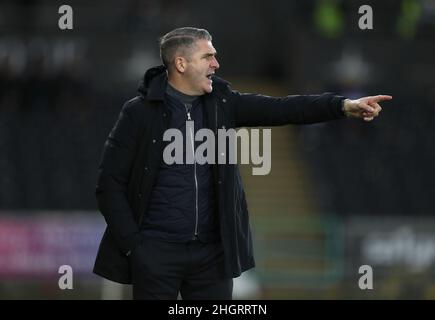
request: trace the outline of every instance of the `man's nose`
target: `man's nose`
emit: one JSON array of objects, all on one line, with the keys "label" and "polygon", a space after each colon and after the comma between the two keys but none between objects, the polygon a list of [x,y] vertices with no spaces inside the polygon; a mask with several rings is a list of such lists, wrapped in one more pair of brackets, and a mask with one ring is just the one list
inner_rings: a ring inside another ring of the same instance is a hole
[{"label": "man's nose", "polygon": [[211,67],[216,70],[219,69],[220,66],[216,58],[214,56],[211,64]]}]

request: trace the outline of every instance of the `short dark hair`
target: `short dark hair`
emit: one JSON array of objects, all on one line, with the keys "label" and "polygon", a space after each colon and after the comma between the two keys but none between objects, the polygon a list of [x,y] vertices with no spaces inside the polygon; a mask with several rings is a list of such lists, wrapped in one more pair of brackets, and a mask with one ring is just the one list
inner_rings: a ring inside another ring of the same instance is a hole
[{"label": "short dark hair", "polygon": [[184,50],[192,48],[193,44],[198,40],[202,39],[212,41],[212,37],[208,31],[204,29],[200,29],[192,27],[182,27],[171,31],[159,39],[160,51],[160,56],[163,64],[169,69],[173,61],[175,56],[180,50]]}]

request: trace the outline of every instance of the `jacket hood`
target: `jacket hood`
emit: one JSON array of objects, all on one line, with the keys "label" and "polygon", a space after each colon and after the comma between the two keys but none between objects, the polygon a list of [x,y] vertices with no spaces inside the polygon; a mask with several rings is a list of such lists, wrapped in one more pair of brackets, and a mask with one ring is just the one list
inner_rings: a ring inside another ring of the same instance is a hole
[{"label": "jacket hood", "polygon": [[147,70],[144,75],[143,78],[140,83],[138,90],[140,94],[146,97],[148,95],[152,88],[151,87],[152,80],[155,78],[164,78],[160,80],[167,80],[166,71],[166,67],[162,65],[154,67],[153,67]]},{"label": "jacket hood", "polygon": [[[149,100],[163,100],[166,89],[167,77],[167,68],[163,65],[159,65],[151,68],[146,71],[139,85],[138,92]],[[214,85],[218,87],[223,86],[229,85],[229,82],[214,75],[212,78]]]}]

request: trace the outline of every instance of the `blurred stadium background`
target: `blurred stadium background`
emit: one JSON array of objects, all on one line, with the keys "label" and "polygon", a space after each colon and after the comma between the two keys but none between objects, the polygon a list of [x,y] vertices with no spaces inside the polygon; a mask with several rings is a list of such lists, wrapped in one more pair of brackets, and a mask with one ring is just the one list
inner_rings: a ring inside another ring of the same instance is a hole
[{"label": "blurred stadium background", "polygon": [[[272,129],[272,170],[269,176],[252,176],[250,166],[242,166],[254,234],[257,267],[236,281],[235,298],[271,299],[435,299],[435,183],[435,150],[432,145],[435,134],[435,0],[400,0],[362,1],[352,0],[267,1],[254,0],[228,1],[138,0],[75,1],[2,0],[0,7],[0,299],[130,299],[129,288],[104,281],[90,272],[105,221],[96,210],[94,192],[98,162],[104,141],[118,115],[123,102],[135,95],[138,82],[146,69],[159,63],[157,38],[178,26],[206,27],[212,34],[221,67],[219,75],[231,81],[235,90],[276,95],[333,92],[352,98],[379,93],[394,95],[394,101],[385,104],[380,118],[371,123],[351,120],[306,126],[289,126]],[[58,9],[64,3],[74,9],[74,30],[62,31],[58,29]],[[371,4],[374,14],[374,29],[363,31],[358,28],[358,7]],[[74,290],[60,290],[58,267],[69,264],[74,270]],[[360,290],[358,268],[365,264],[373,266],[374,290]]]}]

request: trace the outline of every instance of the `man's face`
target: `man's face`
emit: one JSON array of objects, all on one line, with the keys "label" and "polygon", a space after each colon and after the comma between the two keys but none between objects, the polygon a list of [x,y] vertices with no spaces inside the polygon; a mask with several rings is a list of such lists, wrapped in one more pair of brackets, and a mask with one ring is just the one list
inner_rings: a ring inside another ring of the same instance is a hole
[{"label": "man's face", "polygon": [[212,92],[212,82],[211,77],[219,67],[219,63],[216,59],[216,51],[211,42],[206,40],[197,40],[194,47],[191,50],[191,54],[188,58],[185,71],[183,75],[186,83],[193,95],[200,95]]}]

